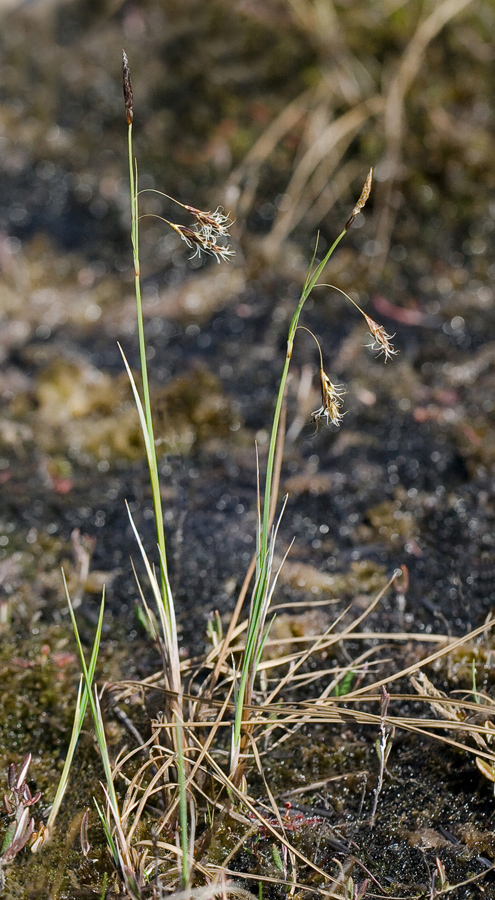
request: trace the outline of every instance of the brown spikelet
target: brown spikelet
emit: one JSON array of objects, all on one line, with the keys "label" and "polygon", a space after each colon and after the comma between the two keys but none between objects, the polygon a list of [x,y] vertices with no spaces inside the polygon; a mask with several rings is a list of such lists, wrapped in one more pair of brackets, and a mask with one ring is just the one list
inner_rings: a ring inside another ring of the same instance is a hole
[{"label": "brown spikelet", "polygon": [[366,322],[368,326],[372,342],[368,345],[374,350],[378,350],[378,355],[383,354],[386,362],[399,352],[393,346],[391,342],[395,335],[390,335],[386,332],[384,327],[368,316],[364,314]]},{"label": "brown spikelet", "polygon": [[373,168],[370,168],[360,196],[345,226],[345,230],[347,231],[358,214],[364,207],[370,195],[373,177]]},{"label": "brown spikelet", "polygon": [[340,425],[345,414],[340,411],[343,404],[343,395],[346,393],[342,385],[333,384],[325,371],[323,365],[323,357],[320,343],[312,331],[305,326],[298,326],[298,329],[306,331],[313,337],[318,349],[320,360],[320,367],[319,372],[322,402],[320,408],[311,413],[311,418],[314,423],[318,423],[321,418],[326,420],[327,426],[331,423],[337,426]]},{"label": "brown spikelet", "polygon": [[129,65],[127,56],[124,50],[122,51],[123,69],[123,88],[125,104],[126,118],[127,124],[131,126],[133,119],[133,96]]},{"label": "brown spikelet", "polygon": [[332,383],[322,367],[320,369],[320,382],[322,398],[322,406],[311,414],[312,421],[317,423],[322,418],[326,419],[327,426],[331,423],[337,426],[340,425],[344,414],[340,411],[343,403],[342,397],[345,392],[341,385],[336,385]]},{"label": "brown spikelet", "polygon": [[222,207],[218,207],[214,212],[200,210],[186,204],[180,204],[195,217],[201,229],[206,233],[210,235],[227,235],[229,228],[233,223],[229,216],[224,214]]},{"label": "brown spikelet", "polygon": [[203,229],[198,230],[172,222],[160,216],[180,237],[186,244],[190,248],[195,250],[194,256],[200,256],[202,252],[214,256],[219,263],[220,260],[227,261],[236,253],[229,245],[225,246],[219,245],[216,241],[216,236],[210,232]]}]

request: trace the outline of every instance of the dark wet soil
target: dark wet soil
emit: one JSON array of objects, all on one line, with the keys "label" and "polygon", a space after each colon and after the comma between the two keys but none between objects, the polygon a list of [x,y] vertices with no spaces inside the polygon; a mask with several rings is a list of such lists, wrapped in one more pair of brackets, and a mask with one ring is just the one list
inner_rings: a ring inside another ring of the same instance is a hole
[{"label": "dark wet soil", "polygon": [[[136,615],[138,592],[128,559],[139,557],[124,505],[128,500],[148,551],[154,548],[151,499],[137,423],[116,343],[120,339],[133,369],[138,367],[127,230],[126,163],[119,63],[124,38],[133,68],[137,108],[136,139],[143,182],[214,209],[231,172],[282,106],[333,69],[332,53],[292,20],[285,4],[241,3],[239,10],[217,0],[209,3],[117,5],[39,4],[10,14],[3,34],[4,66],[1,227],[2,401],[0,441],[0,620],[2,680],[0,755],[3,767],[32,751],[34,779],[49,804],[68,742],[78,673],[60,574],[62,564],[78,597],[82,635],[90,645],[104,581],[108,589],[100,680],[148,676],[159,663]],[[489,250],[494,228],[493,159],[487,139],[495,115],[489,86],[491,5],[482,3],[463,22],[442,32],[414,86],[407,112],[406,170],[395,200],[397,220],[386,265],[373,273],[382,172],[363,227],[353,229],[329,268],[328,279],[348,291],[393,335],[399,355],[385,365],[367,349],[366,323],[340,295],[321,287],[308,302],[302,322],[318,336],[330,376],[347,388],[341,429],[310,424],[319,400],[316,351],[309,334],[297,335],[287,407],[288,432],[279,494],[290,494],[280,531],[279,555],[296,538],[275,601],[339,600],[317,622],[321,630],[346,606],[357,613],[397,567],[407,566],[409,584],[404,603],[391,591],[363,625],[368,631],[461,635],[482,624],[495,605],[495,425],[494,264]],[[237,259],[225,277],[214,262],[198,265],[151,220],[143,220],[143,284],[170,567],[184,657],[202,652],[214,610],[227,621],[256,545],[256,439],[263,463],[288,326],[320,223],[323,242],[336,235],[354,202],[355,182],[385,153],[378,125],[354,141],[343,161],[356,164],[351,188],[317,224],[304,220],[268,261],[264,242],[297,160],[298,125],[265,163],[251,208],[235,210]],[[373,873],[368,895],[430,896],[436,856],[442,860],[451,886],[486,870],[494,860],[492,787],[466,754],[397,731],[373,830],[368,824],[378,770],[372,729],[317,727],[267,763],[267,776],[276,795],[326,778],[347,776],[300,798],[304,818],[293,839],[324,869],[336,873],[335,855],[359,883]],[[95,837],[94,863],[81,862],[75,818],[91,801],[100,772],[89,728],[76,759],[78,791],[60,819],[65,868],[60,868],[61,842],[47,858],[20,857],[4,896],[48,896],[70,898],[100,894],[106,864]],[[362,66],[383,76],[388,59],[398,59],[413,32],[412,9],[402,9],[367,26],[367,4],[336,5],[350,48],[362,47]],[[442,690],[471,690],[475,663],[476,688],[493,696],[492,639],[482,638],[461,659],[428,674]],[[237,870],[277,874],[271,843],[262,835],[233,863]],[[432,648],[412,641],[386,647],[377,672],[381,678]],[[91,576],[80,586],[71,538],[75,528],[95,539]],[[492,873],[478,883],[452,891],[453,898],[495,897]],[[331,835],[349,845],[359,864],[334,848]],[[124,735],[108,711],[109,730],[117,748]],[[298,395],[307,365],[312,366],[313,387]],[[340,664],[367,644],[337,650]],[[395,702],[395,716],[409,708]]]}]

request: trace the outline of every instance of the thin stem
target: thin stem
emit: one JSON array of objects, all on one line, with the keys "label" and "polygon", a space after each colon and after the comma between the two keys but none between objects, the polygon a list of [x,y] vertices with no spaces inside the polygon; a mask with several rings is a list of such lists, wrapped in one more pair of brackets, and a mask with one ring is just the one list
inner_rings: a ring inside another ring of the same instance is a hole
[{"label": "thin stem", "polygon": [[183,724],[176,711],[176,736],[177,758],[177,773],[179,793],[179,804],[180,836],[182,855],[182,872],[183,888],[186,889],[189,881],[189,853],[187,799],[186,788],[185,767],[183,733]]},{"label": "thin stem", "polygon": [[262,531],[260,553],[262,559],[266,556],[269,530],[269,517],[271,501],[273,473],[274,462],[281,411],[292,354],[295,333],[303,307],[334,251],[346,233],[346,229],[343,229],[330,248],[322,261],[316,268],[312,275],[308,273],[299,302],[289,327],[286,356],[279,387],[273,421],[268,456],[265,484]]},{"label": "thin stem", "polygon": [[140,360],[144,407],[147,431],[149,439],[147,455],[150,479],[152,490],[156,531],[161,563],[161,580],[162,592],[168,620],[171,625],[172,607],[169,584],[167,574],[167,560],[162,505],[155,446],[148,373],[140,278],[139,245],[138,179],[137,170],[133,155],[132,132],[132,122],[128,127],[128,154],[131,209],[131,238],[133,250],[134,276]]},{"label": "thin stem", "polygon": [[265,485],[261,529],[258,539],[259,546],[256,570],[257,578],[252,598],[236,708],[233,741],[233,760],[238,768],[233,773],[234,782],[238,780],[242,771],[242,763],[239,764],[241,733],[245,720],[244,707],[249,704],[250,687],[253,683],[257,664],[257,653],[267,609],[266,599],[270,589],[270,578],[275,536],[270,537],[271,522],[270,513],[275,501],[273,496],[275,459],[280,430],[282,411],[287,380],[292,354],[295,335],[303,307],[334,251],[346,233],[345,227],[329,249],[321,262],[312,270],[317,248],[317,244],[314,253],[297,307],[290,324],[288,332],[286,356],[279,386],[273,419],[265,478]]},{"label": "thin stem", "polygon": [[320,369],[324,369],[323,362],[323,358],[322,353],[321,346],[318,340],[314,334],[310,329],[305,326],[299,325],[298,328],[300,330],[304,330],[312,336],[317,346],[319,354],[320,362]]}]

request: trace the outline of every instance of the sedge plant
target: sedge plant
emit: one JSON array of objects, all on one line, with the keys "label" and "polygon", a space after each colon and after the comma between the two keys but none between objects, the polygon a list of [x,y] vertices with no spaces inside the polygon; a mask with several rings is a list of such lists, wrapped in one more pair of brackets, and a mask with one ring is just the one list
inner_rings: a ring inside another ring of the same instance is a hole
[{"label": "sedge plant", "polygon": [[[242,756],[248,744],[250,731],[246,709],[251,705],[255,678],[266,636],[265,625],[268,609],[278,575],[272,573],[275,541],[277,530],[271,526],[270,513],[273,503],[274,470],[276,450],[280,435],[281,416],[296,332],[299,327],[299,322],[305,303],[315,287],[321,284],[320,278],[331,257],[357,216],[364,207],[371,192],[373,173],[370,169],[360,196],[346,224],[321,261],[315,264],[317,245],[294,313],[289,326],[285,359],[278,390],[271,430],[265,478],[263,507],[259,517],[257,540],[256,578],[251,601],[245,648],[242,661],[232,741],[231,762],[232,776],[236,784],[240,784],[243,770]],[[312,414],[313,422],[323,418],[329,424],[340,425],[343,415],[341,411],[343,391],[341,386],[333,383],[324,370],[321,348],[316,338],[320,356],[320,382],[322,398],[322,406]],[[350,296],[341,291],[365,318],[372,340],[372,347],[385,355],[385,361],[396,353],[391,343],[392,336],[387,334],[384,328],[368,316]]]},{"label": "sedge plant", "polygon": [[133,96],[129,65],[125,52],[123,50],[123,83],[126,119],[128,130],[128,154],[131,220],[131,240],[133,252],[134,281],[142,389],[142,400],[124,356],[139,414],[146,452],[153,502],[157,542],[159,554],[160,582],[160,596],[158,607],[162,628],[167,664],[165,673],[170,691],[178,698],[180,694],[180,668],[174,603],[168,575],[167,558],[161,497],[150,394],[142,303],[139,249],[139,199],[137,163],[133,153]]},{"label": "sedge plant", "polygon": [[[179,793],[179,817],[182,852],[182,879],[184,886],[188,884],[188,834],[186,784],[187,764],[183,743],[182,687],[174,602],[169,579],[159,477],[154,432],[142,304],[139,247],[139,202],[138,169],[133,150],[133,95],[129,64],[125,51],[123,51],[123,86],[128,138],[128,155],[132,243],[141,382],[141,393],[138,388],[124,353],[120,347],[129,378],[139,416],[144,441],[153,500],[160,575],[158,577],[145,551],[138,532],[129,510],[130,521],[142,556],[158,609],[162,633],[161,644],[167,693],[168,720],[174,727],[168,732],[175,751],[177,781]],[[213,256],[218,262],[228,260],[235,252],[224,242],[231,221],[219,207],[212,213],[180,203],[166,194],[161,194],[183,208],[194,219],[194,225],[187,227],[160,216],[195,254],[204,253]]]},{"label": "sedge plant", "polygon": [[[169,720],[174,726],[169,732],[175,749],[183,886],[189,883],[189,864],[186,775],[187,768],[183,740],[182,689],[174,602],[169,580],[163,516],[147,362],[146,344],[142,303],[139,249],[139,196],[137,163],[133,153],[133,92],[127,56],[123,50],[123,82],[126,118],[128,129],[128,152],[132,243],[141,382],[141,393],[123,351],[119,344],[135,400],[144,441],[153,501],[159,564],[156,568],[150,563],[128,506],[129,518],[142,556],[158,610],[162,633],[160,642],[163,658]],[[94,799],[115,865],[122,873],[128,894],[135,900],[141,897],[141,878],[135,867],[123,826],[97,692],[92,690],[100,643],[104,608],[104,595],[101,602],[99,617],[89,665],[86,661],[72,604],[64,577],[64,585],[82,671],[70,744],[47,826],[42,826],[33,849],[39,849],[49,836],[66,790],[74,754],[89,702],[105,776],[104,792],[110,817]],[[185,242],[188,247],[214,255],[218,261],[229,258],[233,251],[217,242],[217,238],[226,234],[229,221],[219,210],[211,214],[185,205],[184,208],[195,217],[196,225],[190,228],[165,220]],[[145,603],[151,629],[156,634],[153,618]]]},{"label": "sedge plant", "polygon": [[[266,736],[280,726],[295,728],[311,720],[326,723],[343,721],[379,725],[380,735],[377,747],[381,768],[370,821],[373,825],[391,744],[391,734],[387,714],[390,695],[383,689],[379,717],[343,706],[367,698],[370,688],[351,685],[358,672],[359,659],[336,678],[309,707],[272,702],[312,653],[348,637],[375,605],[399,573],[395,573],[367,610],[343,632],[329,634],[339,620],[307,650],[291,658],[290,672],[279,680],[266,701],[255,709],[253,701],[255,683],[269,630],[268,613],[283,561],[275,570],[275,547],[286,500],[276,522],[274,514],[278,490],[277,461],[281,456],[285,429],[284,402],[295,337],[299,328],[310,332],[318,347],[321,406],[312,413],[312,420],[339,427],[343,418],[343,387],[334,383],[325,372],[322,347],[315,335],[299,322],[306,302],[317,285],[331,257],[371,194],[372,169],[368,175],[361,194],[346,224],[320,262],[316,260],[317,245],[288,331],[286,352],[273,414],[263,489],[258,475],[258,518],[255,575],[244,644],[239,663],[233,663],[230,687],[206,739],[195,737],[195,726],[206,722],[183,715],[183,697],[193,704],[196,698],[186,695],[181,678],[174,604],[169,578],[158,467],[155,444],[141,290],[139,251],[139,203],[138,172],[132,149],[133,99],[128,60],[123,53],[123,76],[128,142],[131,227],[141,378],[139,387],[122,352],[137,407],[144,441],[154,507],[159,564],[151,564],[131,515],[130,519],[159,613],[167,705],[166,723],[152,723],[153,753],[131,781],[121,810],[114,785],[124,763],[111,765],[98,695],[93,686],[103,620],[103,596],[89,666],[86,662],[71,601],[67,598],[82,668],[73,732],[62,777],[47,826],[51,830],[66,787],[70,767],[87,706],[91,709],[105,777],[106,810],[95,802],[116,867],[120,870],[129,897],[141,900],[145,883],[152,876],[152,862],[145,866],[146,847],[139,858],[131,842],[147,803],[168,782],[173,794],[151,841],[139,840],[140,848],[150,845],[170,851],[171,845],[156,839],[165,826],[178,827],[176,855],[181,861],[183,896],[196,896],[192,887],[192,865],[210,879],[214,869],[193,860],[194,826],[193,808],[188,822],[188,801],[194,791],[200,792],[202,783],[193,779],[206,773],[221,787],[214,802],[203,792],[212,810],[229,811],[230,805],[219,802],[226,794],[249,814],[252,825],[221,865],[224,878],[228,861],[262,820],[265,829],[283,848],[283,859],[274,845],[273,862],[286,875],[286,854],[311,867],[320,878],[336,882],[288,842],[274,798],[265,785],[276,819],[260,816],[261,803],[254,804],[244,790],[245,758],[250,747],[261,774],[262,770],[253,730],[260,727]],[[234,252],[223,242],[231,222],[221,209],[209,213],[181,203],[177,204],[195,219],[189,228],[161,217],[195,253],[208,253],[220,261],[229,259]],[[388,359],[395,355],[391,336],[346,293],[330,285],[345,296],[364,317],[371,337],[371,347]],[[230,769],[220,765],[210,749],[220,726],[231,728]],[[485,626],[409,668],[374,683],[373,689],[405,676],[490,627]],[[21,811],[22,819],[7,849],[7,862],[23,846],[33,833],[26,809]],[[476,760],[484,775],[494,781],[493,755],[486,744]],[[349,877],[345,896],[360,898],[366,892],[367,880],[358,885]],[[142,595],[151,633],[158,637],[153,618]],[[436,883],[443,889],[441,864],[437,862]],[[223,641],[223,659],[231,649],[228,635]],[[226,892],[213,882],[210,896]],[[161,733],[168,735],[168,746],[160,747]],[[45,837],[41,828],[35,840],[41,845]],[[491,735],[486,724],[477,737]],[[420,731],[406,719],[401,726]],[[465,720],[458,719],[459,730],[465,728]],[[341,893],[328,892],[326,896],[341,897]],[[476,704],[480,701],[473,681]],[[446,728],[447,720],[434,725]],[[128,758],[144,748],[133,749]],[[212,699],[203,693],[199,700]],[[233,726],[229,717],[233,707]]]},{"label": "sedge plant", "polygon": [[[184,888],[188,882],[188,854],[185,850],[188,838],[187,807],[185,795],[185,762],[183,748],[181,724],[182,719],[180,667],[174,602],[169,580],[163,516],[150,393],[142,303],[139,249],[139,196],[137,163],[133,151],[133,91],[127,55],[123,50],[123,85],[126,119],[128,130],[128,155],[131,219],[131,240],[133,252],[134,280],[142,389],[142,400],[125,355],[121,350],[132,388],[138,412],[145,445],[154,509],[154,516],[159,557],[160,579],[156,578],[140,541],[139,545],[153,586],[162,628],[163,648],[165,664],[164,671],[169,694],[169,711],[176,724],[174,735],[177,754],[177,779],[179,787],[179,813],[182,849],[182,879]],[[138,534],[129,511],[131,524],[138,540]],[[185,235],[184,239],[190,246],[190,239]]]},{"label": "sedge plant", "polygon": [[[195,769],[189,765],[185,752],[182,701],[182,686],[174,602],[169,578],[158,465],[155,442],[142,301],[139,247],[139,201],[138,170],[133,151],[133,95],[128,59],[123,51],[123,83],[128,139],[128,155],[132,245],[141,384],[139,388],[122,349],[122,354],[137,408],[144,442],[153,501],[159,564],[154,567],[145,551],[136,526],[129,511],[130,520],[145,566],[159,614],[167,706],[167,730],[175,761],[183,886],[190,884],[187,795]],[[225,784],[232,800],[243,795],[244,761],[252,731],[249,720],[255,681],[268,631],[267,616],[282,564],[274,571],[275,546],[285,503],[275,524],[273,520],[278,484],[276,472],[284,430],[284,400],[295,337],[304,306],[336,249],[369,197],[372,181],[371,169],[358,201],[344,227],[321,261],[316,261],[317,245],[288,332],[286,353],[273,414],[263,490],[258,482],[258,518],[255,574],[244,646],[234,686],[234,719],[231,742],[230,773]],[[104,604],[102,600],[96,637],[88,666],[85,659],[70,598],[67,596],[83,674],[69,756],[71,760],[88,702],[92,714],[105,773],[104,788],[110,819],[98,807],[112,854],[123,875],[130,897],[140,896],[140,877],[131,856],[122,822],[97,694],[92,687],[98,653]],[[194,220],[193,226],[183,226],[160,216],[195,253],[207,253],[220,261],[229,259],[234,252],[225,242],[231,221],[220,208],[208,213],[180,202],[179,204]],[[322,404],[312,415],[314,421],[321,419],[338,426],[342,419],[342,390],[329,379],[324,370],[321,347],[315,337],[320,355],[320,377]],[[365,317],[374,343],[388,358],[395,352],[384,329],[371,319],[348,297]],[[61,793],[65,790],[68,771],[62,780]]]},{"label": "sedge plant", "polygon": [[[258,487],[258,519],[255,579],[250,606],[245,645],[241,661],[236,692],[235,715],[232,737],[230,768],[233,781],[238,787],[242,777],[242,739],[247,746],[249,732],[247,708],[251,705],[256,674],[267,635],[266,619],[280,569],[274,573],[273,566],[276,540],[280,522],[272,524],[276,451],[281,439],[281,420],[287,382],[295,338],[303,308],[337,247],[366,203],[371,191],[373,173],[370,169],[359,198],[343,228],[320,262],[315,262],[317,246],[289,327],[285,360],[278,389],[270,436],[262,502]],[[133,525],[157,601],[163,631],[168,687],[175,699],[170,708],[171,719],[181,720],[179,701],[181,691],[180,670],[174,607],[168,572],[158,470],[154,437],[140,282],[139,243],[139,196],[137,164],[133,155],[132,133],[133,121],[133,96],[128,59],[123,52],[123,79],[128,138],[128,150],[131,215],[131,235],[134,263],[134,273],[142,388],[142,400],[127,362],[124,358],[138,410],[145,443],[154,507],[157,540],[160,562],[160,579],[154,577],[152,567],[146,557],[136,529]],[[231,221],[220,208],[213,212],[205,212],[186,204],[180,203],[168,194],[157,192],[183,208],[194,220],[194,226],[183,226],[159,215],[196,254],[206,253],[214,256],[218,262],[229,259],[234,252],[221,241],[227,236]],[[341,421],[342,391],[326,376],[320,347],[322,406],[312,414],[314,422],[324,418],[328,424],[339,425]],[[372,341],[388,358],[395,353],[390,342],[391,338],[379,324],[365,314],[352,298],[348,297],[365,318],[372,337]]]}]

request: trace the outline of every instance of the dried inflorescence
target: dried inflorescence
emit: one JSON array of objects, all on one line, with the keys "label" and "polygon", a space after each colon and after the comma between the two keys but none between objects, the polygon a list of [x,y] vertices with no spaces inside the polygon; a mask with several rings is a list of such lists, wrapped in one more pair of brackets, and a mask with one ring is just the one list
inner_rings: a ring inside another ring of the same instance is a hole
[{"label": "dried inflorescence", "polygon": [[[340,425],[344,414],[340,411],[343,404],[342,398],[345,393],[343,386],[332,383],[323,368],[321,347],[315,336],[313,336],[318,346],[320,357],[320,379],[322,398],[322,406],[311,414],[312,421],[317,422],[324,417],[326,424]],[[391,341],[394,336],[387,333],[384,327],[368,316],[364,312],[351,297],[345,294],[348,298],[364,317],[368,326],[372,340],[368,346],[374,350],[378,350],[378,355],[383,354],[385,362],[399,352],[393,346]]]},{"label": "dried inflorescence", "polygon": [[229,235],[229,229],[233,222],[229,215],[224,213],[222,207],[218,207],[214,212],[201,210],[190,205],[182,203],[169,195],[159,191],[154,190],[150,191],[170,200],[190,214],[195,220],[194,226],[186,226],[171,221],[164,217],[151,214],[165,222],[176,232],[189,248],[194,249],[193,257],[202,253],[215,256],[217,262],[228,261],[236,252],[227,244],[220,243]]},{"label": "dried inflorescence", "polygon": [[[321,346],[314,334],[304,326],[298,326],[311,334],[317,345],[320,358],[320,381],[322,400],[322,405],[311,414],[312,421],[317,422],[322,418],[326,420],[326,424],[340,425],[345,414],[341,411],[343,403],[342,397],[346,394],[343,386],[332,382],[324,370]],[[379,351],[378,355],[384,354],[385,362],[398,353],[391,342],[394,335],[389,335],[383,326],[379,324],[365,313],[357,303],[345,292],[340,289],[335,288],[349,300],[365,319],[372,339],[369,345],[372,349]]]}]

